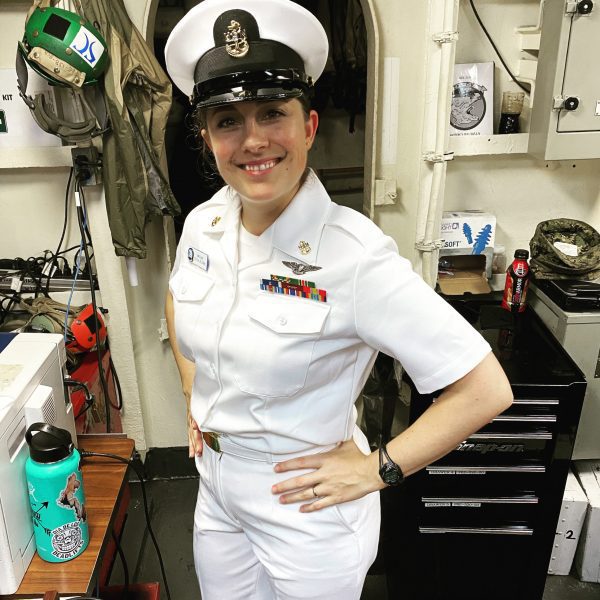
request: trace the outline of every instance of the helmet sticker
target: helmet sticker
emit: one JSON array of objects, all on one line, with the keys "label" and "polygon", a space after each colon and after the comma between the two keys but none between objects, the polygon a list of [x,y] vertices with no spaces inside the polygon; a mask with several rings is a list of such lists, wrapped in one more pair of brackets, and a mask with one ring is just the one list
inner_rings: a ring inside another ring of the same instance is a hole
[{"label": "helmet sticker", "polygon": [[96,36],[82,25],[69,47],[74,50],[92,67],[96,65],[105,50],[104,46]]}]

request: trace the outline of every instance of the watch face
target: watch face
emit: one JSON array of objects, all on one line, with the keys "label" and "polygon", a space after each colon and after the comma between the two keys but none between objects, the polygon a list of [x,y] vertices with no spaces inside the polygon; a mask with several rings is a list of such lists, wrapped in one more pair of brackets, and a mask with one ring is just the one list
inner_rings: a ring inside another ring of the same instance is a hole
[{"label": "watch face", "polygon": [[388,485],[392,486],[397,485],[401,482],[403,478],[399,470],[395,465],[386,462],[380,470],[380,475],[383,481]]}]

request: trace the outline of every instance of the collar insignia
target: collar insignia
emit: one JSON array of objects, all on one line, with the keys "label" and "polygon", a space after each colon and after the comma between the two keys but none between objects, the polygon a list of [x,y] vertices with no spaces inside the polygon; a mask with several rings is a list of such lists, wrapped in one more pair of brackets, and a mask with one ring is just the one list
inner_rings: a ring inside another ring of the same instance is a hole
[{"label": "collar insignia", "polygon": [[246,32],[237,21],[231,20],[226,32],[224,34],[226,44],[225,47],[228,54],[235,58],[242,58],[249,52],[249,42],[247,41]]},{"label": "collar insignia", "polygon": [[283,264],[292,270],[295,275],[302,275],[309,272],[320,270],[322,267],[298,263],[290,261],[282,261]]},{"label": "collar insignia", "polygon": [[221,217],[219,216],[215,216],[211,222],[211,227],[215,227],[219,222],[221,219]]},{"label": "collar insignia", "polygon": [[311,247],[309,243],[303,240],[301,240],[298,245],[299,250],[302,255],[306,255],[310,253],[311,251]]}]

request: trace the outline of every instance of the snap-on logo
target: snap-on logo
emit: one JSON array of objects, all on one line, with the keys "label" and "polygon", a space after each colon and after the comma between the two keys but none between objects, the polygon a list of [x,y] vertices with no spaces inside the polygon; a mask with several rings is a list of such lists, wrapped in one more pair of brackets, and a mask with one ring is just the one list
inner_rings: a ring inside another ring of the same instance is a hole
[{"label": "snap-on logo", "polygon": [[462,442],[456,449],[457,451],[470,452],[476,452],[482,454],[486,454],[490,452],[516,453],[520,453],[524,452],[524,444],[506,444],[482,443],[473,444],[475,443]]}]

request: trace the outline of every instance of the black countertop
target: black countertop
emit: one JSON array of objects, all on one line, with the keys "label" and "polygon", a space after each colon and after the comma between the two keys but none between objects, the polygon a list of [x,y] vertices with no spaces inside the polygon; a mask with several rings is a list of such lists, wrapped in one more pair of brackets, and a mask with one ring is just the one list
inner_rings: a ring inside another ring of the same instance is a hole
[{"label": "black countertop", "polygon": [[444,296],[444,298],[478,330],[490,345],[506,373],[512,385],[566,385],[576,382],[585,382],[585,378],[574,362],[531,308],[527,307],[523,313],[513,314],[501,307],[501,295],[495,293],[490,295]]}]

